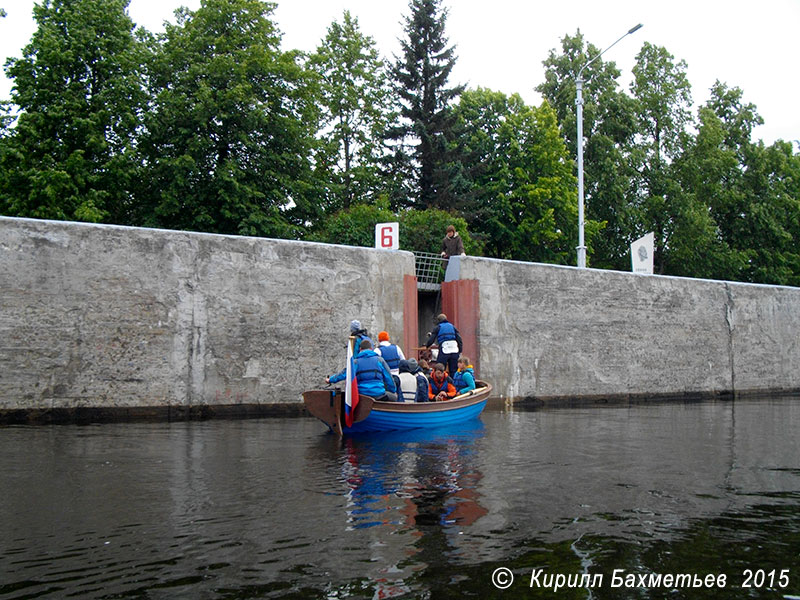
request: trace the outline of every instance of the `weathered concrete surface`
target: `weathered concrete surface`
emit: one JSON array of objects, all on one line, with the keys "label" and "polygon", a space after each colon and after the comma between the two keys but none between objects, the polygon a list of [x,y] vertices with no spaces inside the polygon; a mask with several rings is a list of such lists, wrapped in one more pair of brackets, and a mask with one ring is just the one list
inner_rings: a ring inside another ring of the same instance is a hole
[{"label": "weathered concrete surface", "polygon": [[403,328],[403,278],[415,272],[411,253],[297,242],[31,220],[0,217],[0,410],[40,411],[89,407],[174,407],[179,410],[208,405],[252,405],[298,402],[303,388],[322,383],[325,375],[343,367],[350,320],[358,317],[371,333],[385,328],[399,339]]},{"label": "weathered concrete surface", "polygon": [[498,392],[511,398],[560,399],[638,396],[682,396],[800,390],[800,289],[654,276],[466,257],[460,259],[460,278],[480,281],[480,335],[482,375],[496,382]]},{"label": "weathered concrete surface", "polygon": [[[405,340],[404,323],[414,323],[404,313],[404,280],[415,272],[411,253],[287,241],[7,218],[0,217],[0,412],[44,413],[95,418],[98,408],[120,416],[186,417],[213,414],[260,414],[259,409],[300,403],[300,393],[344,365],[344,342],[351,318],[359,318],[373,335],[385,328],[396,341]],[[497,396],[556,403],[583,399],[705,395],[800,390],[800,289],[652,276],[468,257],[455,258],[461,279],[478,280],[477,362],[481,375],[494,383]]]}]

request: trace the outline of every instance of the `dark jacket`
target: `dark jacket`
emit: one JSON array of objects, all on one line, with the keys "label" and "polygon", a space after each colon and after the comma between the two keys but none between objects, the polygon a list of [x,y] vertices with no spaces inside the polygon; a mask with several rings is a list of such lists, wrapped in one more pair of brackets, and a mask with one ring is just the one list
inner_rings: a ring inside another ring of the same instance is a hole
[{"label": "dark jacket", "polygon": [[443,321],[436,326],[426,342],[425,346],[429,347],[436,343],[437,343],[440,349],[444,341],[455,339],[456,343],[457,341],[459,354],[462,350],[463,346],[462,340],[458,331],[452,324],[447,321]]},{"label": "dark jacket", "polygon": [[445,237],[442,242],[441,252],[444,252],[447,258],[460,255],[465,253],[462,239],[456,231],[453,237]]}]

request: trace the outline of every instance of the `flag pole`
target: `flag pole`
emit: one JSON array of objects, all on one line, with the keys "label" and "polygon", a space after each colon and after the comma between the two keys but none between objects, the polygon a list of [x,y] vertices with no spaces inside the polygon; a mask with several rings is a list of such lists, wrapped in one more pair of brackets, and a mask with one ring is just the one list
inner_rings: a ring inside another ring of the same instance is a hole
[{"label": "flag pole", "polygon": [[346,377],[345,392],[345,425],[349,427],[353,425],[355,410],[359,399],[357,387],[357,383],[355,380],[353,352],[353,348],[355,340],[355,336],[350,336],[348,340],[347,347]]}]

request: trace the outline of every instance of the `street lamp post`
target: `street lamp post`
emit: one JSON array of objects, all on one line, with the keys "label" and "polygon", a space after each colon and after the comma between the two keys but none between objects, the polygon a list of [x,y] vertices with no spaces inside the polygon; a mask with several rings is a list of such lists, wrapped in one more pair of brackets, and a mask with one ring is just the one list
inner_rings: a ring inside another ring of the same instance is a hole
[{"label": "street lamp post", "polygon": [[578,214],[579,236],[577,249],[577,267],[586,268],[586,249],[584,235],[584,184],[583,161],[583,101],[582,96],[583,82],[582,75],[584,70],[591,64],[598,59],[607,51],[628,35],[632,34],[642,27],[641,23],[629,30],[612,44],[581,67],[576,78],[577,133],[577,156],[578,178]]}]

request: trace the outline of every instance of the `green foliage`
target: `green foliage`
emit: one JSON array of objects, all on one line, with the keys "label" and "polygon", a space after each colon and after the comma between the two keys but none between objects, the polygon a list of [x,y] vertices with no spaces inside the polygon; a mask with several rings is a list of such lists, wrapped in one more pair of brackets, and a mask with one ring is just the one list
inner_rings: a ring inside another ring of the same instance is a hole
[{"label": "green foliage", "polygon": [[389,172],[394,176],[405,179],[404,185],[393,186],[393,193],[401,195],[392,198],[396,205],[426,208],[452,209],[456,207],[461,189],[457,186],[464,181],[457,176],[460,172],[458,157],[454,155],[454,118],[449,104],[464,90],[463,86],[447,88],[447,82],[456,60],[453,47],[449,47],[445,32],[447,10],[441,8],[441,0],[411,0],[409,7],[412,13],[405,18],[406,39],[401,40],[402,53],[391,70],[399,106],[400,120],[387,132],[387,139],[395,142],[394,153],[388,157]]},{"label": "green foliage", "polygon": [[[490,255],[505,258],[568,264],[577,238],[577,207],[573,193],[574,179],[565,146],[560,134],[554,110],[546,103],[538,108],[526,106],[519,95],[508,97],[501,93],[480,89],[465,91],[455,112],[462,132],[463,153],[472,169],[473,199],[470,222],[473,231],[483,233],[486,250]],[[589,227],[593,234],[598,227]]]},{"label": "green foliage", "polygon": [[639,128],[639,139],[631,158],[639,175],[636,182],[638,193],[635,205],[639,212],[638,219],[644,231],[653,231],[655,235],[654,270],[664,274],[668,249],[675,246],[677,239],[673,237],[676,227],[676,220],[683,216],[696,213],[701,207],[692,206],[692,195],[683,194],[679,188],[670,160],[676,156],[687,141],[686,128],[690,124],[691,88],[685,73],[686,61],[674,62],[674,57],[663,48],[645,42],[637,57],[637,62],[633,69],[634,79],[631,88],[636,100]]},{"label": "green foliage", "polygon": [[[629,244],[634,238],[634,220],[628,199],[635,173],[628,159],[629,153],[637,130],[635,102],[620,90],[617,81],[621,73],[614,63],[600,59],[594,61],[583,73],[584,176],[586,223],[585,228],[590,265],[601,268],[628,269],[630,264]],[[552,50],[545,62],[545,82],[536,88],[555,110],[571,156],[576,156],[577,150],[576,90],[575,79],[586,62],[600,53],[600,49],[585,41],[582,33],[578,32],[573,36],[566,35],[562,40],[561,55]]]},{"label": "green foliage", "polygon": [[[439,0],[410,0],[401,54],[389,72],[370,38],[348,12],[330,26],[314,55],[283,51],[272,15],[275,5],[261,0],[203,0],[198,11],[179,10],[177,23],[159,37],[134,28],[126,12],[129,0],[44,0],[33,9],[38,28],[21,58],[8,61],[6,69],[14,84],[11,101],[0,104],[0,212],[6,215],[108,222],[238,234],[296,238],[373,247],[375,224],[399,220],[402,249],[438,253],[447,224],[456,226],[468,254],[573,265],[577,230],[575,76],[600,51],[579,34],[567,35],[545,61],[542,107],[526,106],[519,96],[447,85],[456,57],[444,34],[447,13]],[[800,155],[783,140],[769,146],[751,141],[754,128],[764,122],[740,90],[717,82],[693,121],[686,65],[661,48],[645,43],[637,58],[630,95],[619,89],[617,66],[597,59],[583,73],[586,235],[592,267],[629,269],[629,242],[647,232],[656,232],[656,271],[666,274],[800,286]]]},{"label": "green foliage", "polygon": [[186,12],[177,26],[169,26],[153,60],[149,73],[153,105],[145,119],[145,131],[140,145],[143,165],[140,210],[141,222],[148,225],[233,234],[293,237],[299,234],[294,227],[313,215],[317,209],[310,201],[314,188],[309,162],[317,116],[314,102],[309,91],[313,81],[298,63],[296,55],[279,51],[280,35],[270,17],[275,5],[257,0],[204,0],[196,13]]},{"label": "green foliage", "polygon": [[478,256],[482,255],[482,245],[470,235],[466,221],[447,212],[437,209],[418,210],[413,209],[400,212],[399,216],[400,230],[400,245],[401,249],[413,252],[433,253],[438,254],[448,225],[453,225],[461,238],[464,245],[465,253],[469,255]]},{"label": "green foliage", "polygon": [[399,222],[399,235],[400,249],[414,252],[439,253],[447,225],[454,225],[462,238],[466,253],[472,255],[481,255],[481,245],[472,239],[467,231],[467,223],[462,219],[439,209],[416,210],[403,210],[398,215],[389,209],[388,200],[384,197],[373,205],[359,204],[337,212],[325,221],[325,226],[308,237],[309,241],[313,241],[367,247],[374,247],[375,237],[375,226],[380,223]]},{"label": "green foliage", "polygon": [[128,0],[87,0],[79,2],[49,0],[33,8],[38,27],[22,58],[9,60],[5,68],[15,87],[11,98],[21,111],[16,124],[6,137],[0,157],[0,209],[3,214],[30,217],[128,223],[130,206],[129,185],[135,171],[131,153],[139,115],[145,102],[141,71],[145,48],[134,38],[132,22],[125,12]]},{"label": "green foliage", "polygon": [[320,148],[315,161],[321,177],[327,182],[323,197],[326,211],[349,207],[352,203],[372,201],[382,189],[379,163],[384,154],[382,136],[390,117],[390,103],[385,64],[380,58],[372,38],[361,33],[357,20],[346,10],[341,23],[333,22],[316,53],[310,57],[309,65],[320,75],[319,100],[322,109],[321,130],[319,134]]},{"label": "green foliage", "polygon": [[379,223],[392,222],[396,221],[395,215],[388,209],[388,205],[384,202],[377,205],[358,204],[347,209],[341,210],[325,220],[323,228],[309,236],[307,240],[336,244],[367,247],[374,247],[375,233],[375,225]]}]

